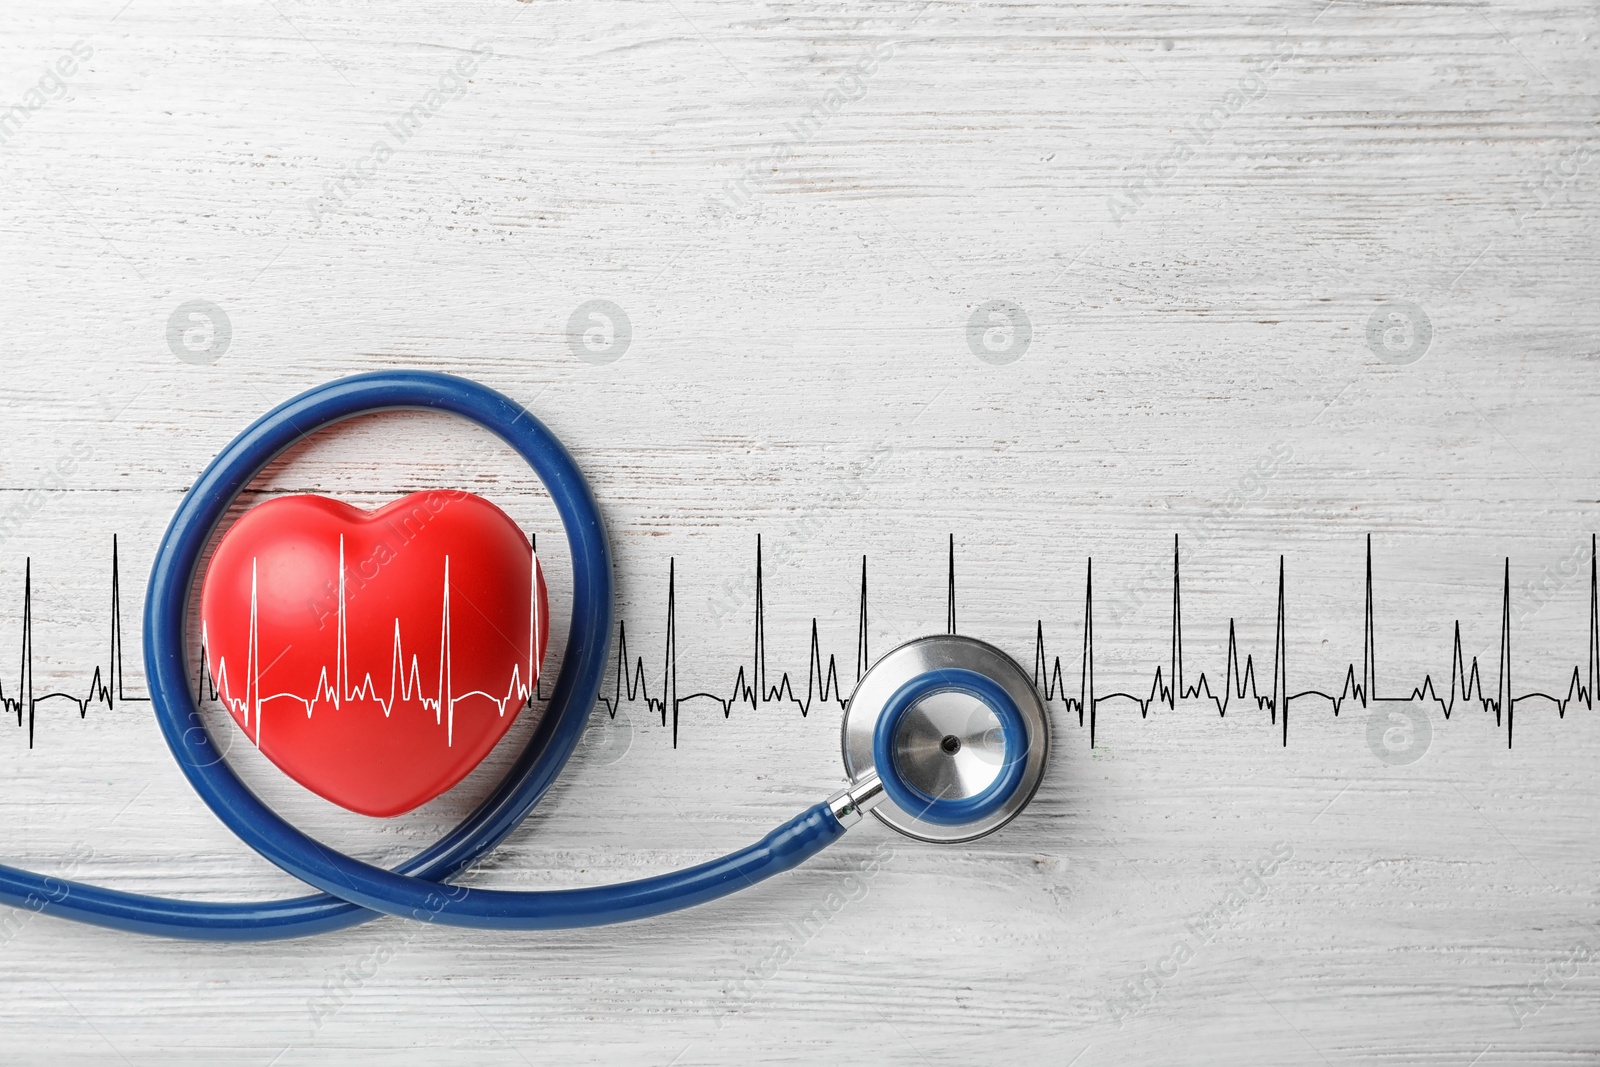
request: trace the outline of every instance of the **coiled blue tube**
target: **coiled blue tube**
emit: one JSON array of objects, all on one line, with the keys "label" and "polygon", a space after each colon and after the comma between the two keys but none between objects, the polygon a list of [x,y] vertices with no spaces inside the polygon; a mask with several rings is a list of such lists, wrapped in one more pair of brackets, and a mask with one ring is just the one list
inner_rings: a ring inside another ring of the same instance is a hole
[{"label": "coiled blue tube", "polygon": [[[581,736],[602,680],[612,616],[611,555],[597,504],[575,463],[553,434],[515,401],[476,383],[442,374],[393,371],[342,378],[289,400],[253,423],[217,456],[184,497],[157,552],[147,593],[144,630],[146,672],[156,718],[186,778],[221,820],[261,854],[324,892],[288,900],[240,903],[192,902],[135,894],[0,866],[0,902],[107,927],[193,939],[254,940],[311,935],[366,921],[380,912],[461,925],[532,928],[584,926],[642,918],[711,900],[797,865],[844,832],[825,804],[808,809],[755,844],[719,860],[656,878],[592,889],[522,892],[469,889],[441,884],[493,849],[519,825],[553,783]],[[530,464],[547,487],[564,522],[573,561],[574,605],[568,643],[547,710],[525,748],[492,795],[442,839],[391,872],[328,849],[291,826],[254,796],[224,761],[187,689],[185,633],[188,598],[201,553],[235,497],[273,458],[308,434],[357,415],[398,408],[438,410],[465,417],[497,434]]]}]

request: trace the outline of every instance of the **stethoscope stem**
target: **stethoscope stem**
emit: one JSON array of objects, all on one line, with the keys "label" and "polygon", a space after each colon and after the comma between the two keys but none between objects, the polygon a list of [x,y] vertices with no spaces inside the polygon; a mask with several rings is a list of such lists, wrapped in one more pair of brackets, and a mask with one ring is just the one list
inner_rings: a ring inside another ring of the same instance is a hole
[{"label": "stethoscope stem", "polygon": [[858,824],[866,814],[887,798],[882,781],[875,770],[868,770],[854,782],[834,795],[826,802],[829,810],[841,827],[848,828]]}]

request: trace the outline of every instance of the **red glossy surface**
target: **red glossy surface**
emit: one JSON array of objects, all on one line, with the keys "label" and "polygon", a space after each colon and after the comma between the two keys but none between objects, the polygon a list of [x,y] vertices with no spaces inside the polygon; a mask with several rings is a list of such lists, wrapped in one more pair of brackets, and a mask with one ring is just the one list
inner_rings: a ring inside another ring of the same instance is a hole
[{"label": "red glossy surface", "polygon": [[207,663],[222,700],[244,732],[274,764],[301,784],[334,803],[369,816],[393,816],[411,810],[455,786],[489,753],[527,701],[544,653],[549,629],[545,584],[527,539],[509,516],[485,499],[456,490],[413,494],[370,512],[321,496],[278,497],[246,512],[219,542],[205,576],[200,604]]}]

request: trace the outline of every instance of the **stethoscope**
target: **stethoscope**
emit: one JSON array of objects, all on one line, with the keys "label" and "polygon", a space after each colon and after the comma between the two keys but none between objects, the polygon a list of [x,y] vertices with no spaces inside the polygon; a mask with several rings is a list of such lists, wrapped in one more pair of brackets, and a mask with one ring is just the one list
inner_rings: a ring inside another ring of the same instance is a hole
[{"label": "stethoscope", "polygon": [[[252,940],[298,937],[347,927],[384,915],[477,928],[544,929],[592,926],[647,918],[714,900],[794,867],[834,842],[868,813],[904,835],[933,842],[971,841],[1004,825],[1030,801],[1044,773],[1049,722],[1034,684],[1014,661],[990,644],[957,635],[930,636],[901,645],[872,665],[847,703],[841,740],[848,786],[776,828],[756,843],[709,862],[660,876],[593,888],[517,891],[462,887],[448,882],[494,849],[527,817],[555,780],[578,744],[602,683],[613,616],[612,557],[596,500],[569,453],[540,421],[512,399],[472,381],[436,373],[388,371],[335,380],[280,404],[243,431],[207,467],[179,505],[155,555],[144,613],[145,666],[152,704],[164,737],[191,785],[221,821],[262,856],[321,892],[288,900],[212,903],[146,896],[0,866],[0,902],[110,928],[193,939]],[[496,434],[529,463],[552,497],[565,528],[573,569],[571,625],[552,695],[529,741],[492,794],[442,839],[393,869],[380,868],[330,848],[292,826],[251,792],[226,761],[188,687],[186,628],[191,589],[203,551],[235,499],[272,459],[307,436],[355,416],[391,409],[441,410],[467,419]]]}]

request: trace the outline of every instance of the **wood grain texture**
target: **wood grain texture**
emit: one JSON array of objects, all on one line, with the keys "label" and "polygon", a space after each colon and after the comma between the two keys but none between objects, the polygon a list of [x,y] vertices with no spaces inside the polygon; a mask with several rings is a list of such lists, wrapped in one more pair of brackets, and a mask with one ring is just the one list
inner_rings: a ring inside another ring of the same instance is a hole
[{"label": "wood grain texture", "polygon": [[[1395,697],[1448,670],[1454,623],[1495,684],[1503,561],[1512,559],[1514,690],[1560,690],[1585,653],[1588,537],[1600,524],[1593,460],[1600,435],[1598,12],[1586,3],[802,4],[12,0],[0,15],[0,401],[0,663],[18,662],[24,561],[32,563],[39,685],[79,687],[105,653],[111,536],[119,537],[131,657],[146,569],[173,505],[208,458],[256,413],[328,377],[385,366],[469,374],[528,403],[567,441],[594,482],[617,546],[620,614],[654,684],[663,669],[668,560],[676,560],[681,690],[725,692],[751,652],[755,539],[764,539],[769,668],[804,672],[810,626],[852,682],[860,556],[869,556],[873,652],[945,625],[946,538],[956,536],[960,627],[1030,661],[1038,627],[1069,675],[1080,668],[1086,558],[1093,556],[1100,691],[1140,691],[1168,656],[1171,538],[1185,541],[1186,668],[1220,677],[1231,619],[1243,652],[1271,660],[1278,557],[1284,557],[1290,688],[1336,690],[1362,651],[1364,537],[1373,535],[1380,690]],[[682,916],[612,929],[504,936],[380,922],[317,940],[245,947],[164,943],[15,913],[0,939],[0,1060],[9,1063],[1017,1063],[1581,1063],[1600,1051],[1600,726],[1587,706],[1519,705],[1515,748],[1476,707],[1440,719],[1421,761],[1393,767],[1368,747],[1368,710],[1296,700],[1287,749],[1264,711],[1102,704],[1096,748],[1058,699],[1051,771],[1034,805],[1005,831],[969,846],[925,847],[868,824],[804,869]],[[602,721],[537,815],[472,878],[485,886],[578,885],[668,870],[750,841],[838,783],[838,705],[721,709],[685,703],[678,746],[641,701]],[[178,775],[144,704],[76,712],[48,702],[35,739],[0,723],[5,861],[135,889],[212,900],[296,892],[296,884],[227,835]],[[525,471],[475,430],[409,414],[373,419],[299,448],[261,480],[260,493],[311,489],[366,503],[441,483],[486,492],[541,538],[558,618],[570,605],[555,517]],[[240,746],[232,751],[253,786],[328,843],[389,862],[419,848],[482,796],[504,752],[453,795],[399,821],[360,820],[303,793]],[[1368,320],[1394,300],[1421,307],[1432,328],[1422,359],[1394,366],[1368,346]],[[232,340],[210,365],[176,358],[168,318],[191,299],[223,308]],[[577,358],[568,317],[595,298],[625,309],[632,340],[614,363]],[[997,299],[1023,309],[1032,338],[1014,363],[977,359],[968,319]]]}]

